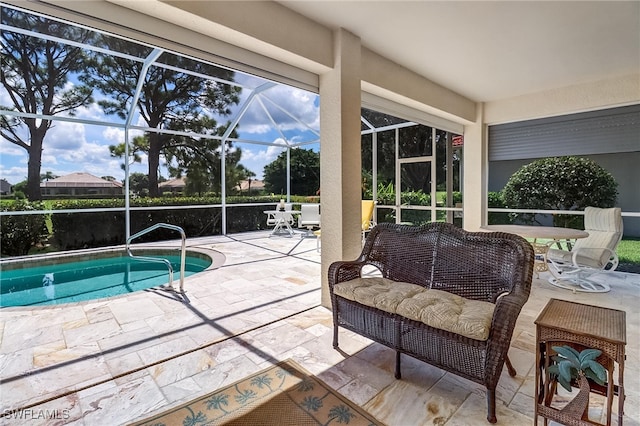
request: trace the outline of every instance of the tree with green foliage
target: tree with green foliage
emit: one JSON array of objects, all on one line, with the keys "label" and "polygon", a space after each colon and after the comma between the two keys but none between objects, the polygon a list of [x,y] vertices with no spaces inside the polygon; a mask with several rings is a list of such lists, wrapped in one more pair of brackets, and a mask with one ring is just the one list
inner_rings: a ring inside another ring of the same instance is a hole
[{"label": "tree with green foliage", "polygon": [[[290,150],[290,162],[291,194],[304,196],[315,195],[320,188],[320,155],[311,149],[307,150],[300,148],[294,148]],[[264,173],[265,191],[276,194],[287,194],[287,154],[284,150],[275,160],[264,167]]]},{"label": "tree with green foliage", "polygon": [[[196,139],[185,136],[166,135],[169,139],[164,151],[170,176],[175,177],[186,176],[187,182],[186,193],[201,195],[206,192],[221,193],[222,183],[221,162],[221,140],[217,138],[204,138]],[[242,155],[242,150],[234,146],[232,142],[227,141],[224,145],[225,169],[225,188],[228,194],[244,177],[246,169],[240,162]],[[210,133],[212,129],[216,129],[215,135],[221,136],[226,132],[229,123],[216,127],[215,121],[206,116],[188,123],[179,123],[178,127],[194,133]],[[232,139],[238,136],[235,128],[228,136]]]},{"label": "tree with green foliage", "polygon": [[[69,77],[85,69],[86,59],[83,49],[34,36],[3,29],[0,44],[2,69],[0,80],[13,106],[0,106],[1,110],[10,110],[22,113],[52,116],[64,113],[73,116],[77,108],[93,103],[92,90],[89,85],[69,84]],[[14,117],[4,114],[0,118],[0,135],[8,141],[26,150],[28,154],[28,166],[26,194],[30,200],[41,200],[40,190],[42,155],[45,136],[53,124],[52,120],[29,117]],[[41,16],[33,15],[9,8],[1,7],[0,16],[2,24],[25,29],[38,33],[82,43],[90,41],[93,32],[82,28],[61,23]]]},{"label": "tree with green foliage", "polygon": [[[230,105],[238,103],[241,88],[230,84],[221,84],[218,80],[233,81],[235,72],[177,55],[165,52],[146,70],[141,61],[97,53],[93,55],[86,72],[80,79],[97,88],[109,98],[98,102],[106,114],[115,114],[124,119],[131,111],[131,101],[134,97],[139,80],[143,82],[135,109],[149,127],[185,132],[196,131],[203,134],[222,135],[226,129],[209,116],[210,112],[223,116],[231,114]],[[146,142],[136,147],[148,155],[149,196],[158,196],[158,179],[161,154],[176,158],[181,150],[190,154],[188,161],[209,161],[209,156],[198,160],[198,152],[209,151],[215,144],[207,140],[154,132],[146,132]],[[141,58],[151,58],[156,52],[149,47],[129,42],[115,37],[103,36],[100,42],[110,49]],[[182,72],[177,69],[184,69],[190,72]]]},{"label": "tree with green foliage", "polygon": [[[182,135],[168,135],[160,135],[163,142],[163,152],[170,177],[175,178],[186,177],[185,194],[191,195],[195,194],[202,195],[207,192],[221,192],[221,163],[220,140],[211,138],[194,138]],[[225,147],[225,178],[227,192],[236,186],[238,182],[246,178],[247,169],[239,163],[242,155],[241,149],[233,147],[232,142],[226,142]],[[131,163],[141,162],[142,154],[148,152],[150,144],[149,134],[133,138],[129,154]],[[188,126],[186,130],[197,133],[206,131],[208,125],[215,127],[215,122],[207,117],[203,117],[190,123],[182,123]],[[112,157],[124,157],[125,143],[109,146]],[[218,132],[226,131],[226,126],[218,127]],[[231,138],[237,137],[235,130],[230,133]],[[159,183],[163,176],[158,176]],[[144,193],[148,193],[148,185]]]},{"label": "tree with green foliage", "polygon": [[148,177],[145,173],[133,172],[135,173],[130,173],[129,178],[129,190],[137,196],[148,196]]},{"label": "tree with green foliage", "polygon": [[41,174],[40,176],[40,180],[41,182],[55,179],[59,177],[60,176],[56,175],[50,171],[46,171],[46,172]]},{"label": "tree with green foliage", "polygon": [[[581,157],[566,156],[539,159],[522,167],[512,175],[503,190],[503,199],[507,208],[524,209],[567,210],[583,210],[588,206],[604,208],[613,207],[617,199],[617,183],[611,174],[592,160]],[[582,228],[582,216],[576,217],[572,215],[554,215],[554,225]],[[518,219],[527,222],[535,221],[535,215],[527,214],[517,214]]]}]

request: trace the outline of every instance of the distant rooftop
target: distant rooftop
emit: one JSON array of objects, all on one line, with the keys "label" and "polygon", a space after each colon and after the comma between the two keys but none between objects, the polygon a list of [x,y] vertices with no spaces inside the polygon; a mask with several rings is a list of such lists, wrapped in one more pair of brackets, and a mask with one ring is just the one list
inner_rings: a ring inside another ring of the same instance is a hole
[{"label": "distant rooftop", "polygon": [[265,185],[264,181],[256,179],[253,179],[249,180],[244,180],[239,183],[240,190],[244,191],[249,189],[254,190],[259,190],[264,189]]},{"label": "distant rooftop", "polygon": [[158,184],[159,189],[160,188],[184,188],[186,184],[186,178],[182,177],[165,181]]},{"label": "distant rooftop", "polygon": [[110,187],[122,188],[123,184],[115,180],[111,181],[97,177],[88,173],[80,172],[77,172],[59,177],[48,181],[42,182],[40,186],[49,188],[56,187],[94,187],[92,188],[103,187],[107,188]]}]

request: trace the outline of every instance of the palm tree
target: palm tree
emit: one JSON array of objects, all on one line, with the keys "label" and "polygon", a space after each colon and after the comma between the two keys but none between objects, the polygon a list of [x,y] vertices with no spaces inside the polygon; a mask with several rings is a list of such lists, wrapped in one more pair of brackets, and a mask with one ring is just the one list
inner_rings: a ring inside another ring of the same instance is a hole
[{"label": "palm tree", "polygon": [[219,394],[209,398],[206,402],[208,410],[213,408],[218,409],[224,412],[225,414],[229,412],[223,408],[223,406],[228,406],[228,400],[229,394]]},{"label": "palm tree", "polygon": [[50,171],[48,171],[40,175],[40,182],[47,181],[58,178],[59,176],[54,174]]}]

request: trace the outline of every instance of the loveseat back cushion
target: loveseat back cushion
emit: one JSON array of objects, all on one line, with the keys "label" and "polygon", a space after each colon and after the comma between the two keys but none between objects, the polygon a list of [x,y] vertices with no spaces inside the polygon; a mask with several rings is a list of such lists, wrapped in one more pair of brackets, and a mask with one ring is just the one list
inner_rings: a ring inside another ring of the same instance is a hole
[{"label": "loveseat back cushion", "polygon": [[430,289],[414,284],[395,281],[378,277],[359,278],[334,285],[333,291],[336,295],[370,307],[378,309],[426,324],[432,327],[458,334],[472,339],[484,341],[488,339],[495,305],[488,302],[467,299],[445,291]]}]

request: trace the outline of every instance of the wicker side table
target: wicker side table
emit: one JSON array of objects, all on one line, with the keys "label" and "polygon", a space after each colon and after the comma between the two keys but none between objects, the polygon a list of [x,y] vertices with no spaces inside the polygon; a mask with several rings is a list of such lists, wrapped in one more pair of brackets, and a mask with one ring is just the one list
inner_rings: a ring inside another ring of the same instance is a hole
[{"label": "wicker side table", "polygon": [[[551,347],[572,344],[602,350],[602,355],[609,361],[604,363],[608,371],[607,386],[602,390],[607,399],[607,426],[611,425],[611,418],[614,394],[618,394],[618,426],[623,424],[624,387],[623,382],[626,339],[626,313],[622,311],[555,299],[551,299],[536,319],[536,359],[538,363],[536,370],[536,404],[534,421],[537,426],[538,415],[545,417],[545,426],[548,419],[570,424],[598,424],[591,421],[584,422],[577,418],[574,422],[559,417],[557,410],[549,407],[553,394],[553,387],[547,370],[551,356]],[[614,364],[617,364],[618,372],[617,386],[614,383]]]}]

